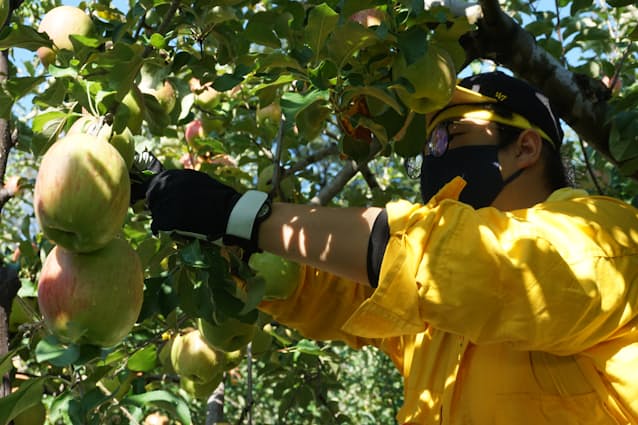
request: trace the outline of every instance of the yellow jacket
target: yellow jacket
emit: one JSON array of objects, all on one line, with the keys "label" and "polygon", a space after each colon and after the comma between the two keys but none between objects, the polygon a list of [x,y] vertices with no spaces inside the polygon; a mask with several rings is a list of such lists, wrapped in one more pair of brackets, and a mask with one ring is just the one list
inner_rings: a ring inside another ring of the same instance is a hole
[{"label": "yellow jacket", "polygon": [[355,348],[369,343],[388,353],[404,378],[404,404],[397,417],[401,424],[505,424],[509,425],[638,424],[638,210],[620,201],[571,189],[557,190],[544,202],[528,209],[504,212],[491,208],[475,210],[455,200],[465,183],[457,177],[425,206],[403,201],[387,204],[390,238],[382,264],[378,288],[374,289],[306,267],[295,293],[287,300],[263,302],[261,308],[283,323],[314,339],[344,341]]}]

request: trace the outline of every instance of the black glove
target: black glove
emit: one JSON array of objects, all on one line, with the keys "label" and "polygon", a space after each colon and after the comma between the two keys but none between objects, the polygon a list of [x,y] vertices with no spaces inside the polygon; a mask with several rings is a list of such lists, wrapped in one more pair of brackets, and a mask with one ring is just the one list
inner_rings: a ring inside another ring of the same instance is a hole
[{"label": "black glove", "polygon": [[265,192],[251,191],[241,194],[232,188],[217,181],[205,173],[188,169],[163,171],[152,179],[146,193],[147,204],[151,212],[152,218],[151,229],[155,234],[159,231],[175,232],[179,235],[216,241],[222,238],[224,244],[237,245],[252,253],[258,251],[257,237],[259,223],[270,214],[270,200]]},{"label": "black glove", "polygon": [[135,152],[134,160],[129,175],[131,184],[130,205],[132,205],[146,197],[146,192],[153,177],[164,170],[162,163],[150,152],[146,150],[140,153]]}]

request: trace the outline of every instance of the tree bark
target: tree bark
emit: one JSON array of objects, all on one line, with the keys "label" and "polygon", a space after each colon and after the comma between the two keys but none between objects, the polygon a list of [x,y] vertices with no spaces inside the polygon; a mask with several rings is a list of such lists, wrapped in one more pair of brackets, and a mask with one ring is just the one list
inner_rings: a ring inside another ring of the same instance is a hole
[{"label": "tree bark", "polygon": [[[476,21],[477,29],[461,37],[461,43],[466,52],[468,61],[479,58],[490,59],[506,67],[519,77],[539,88],[550,100],[557,110],[560,116],[572,129],[616,166],[621,164],[610,154],[609,143],[610,126],[605,122],[607,110],[607,102],[610,97],[610,91],[600,81],[584,75],[574,73],[565,68],[558,60],[536,44],[534,37],[526,31],[500,8],[498,0],[480,0],[483,15]],[[630,176],[634,179],[638,179],[638,172]]]},{"label": "tree bark", "polygon": [[[8,329],[9,317],[11,310],[11,304],[18,291],[20,284],[18,277],[18,270],[16,266],[2,265],[0,260],[0,358],[9,352],[9,334]],[[5,397],[11,393],[11,383],[8,375],[2,376],[2,385],[0,389],[0,397]]]}]

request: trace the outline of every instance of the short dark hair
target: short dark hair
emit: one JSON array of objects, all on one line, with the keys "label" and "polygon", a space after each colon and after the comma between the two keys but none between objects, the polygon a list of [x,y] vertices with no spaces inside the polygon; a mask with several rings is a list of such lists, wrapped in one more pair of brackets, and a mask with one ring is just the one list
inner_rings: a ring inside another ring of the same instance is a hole
[{"label": "short dark hair", "polygon": [[556,149],[543,140],[543,143],[541,153],[541,159],[544,164],[544,172],[545,182],[550,191],[554,191],[565,187],[574,186],[568,174],[564,158],[562,156],[559,150]]}]

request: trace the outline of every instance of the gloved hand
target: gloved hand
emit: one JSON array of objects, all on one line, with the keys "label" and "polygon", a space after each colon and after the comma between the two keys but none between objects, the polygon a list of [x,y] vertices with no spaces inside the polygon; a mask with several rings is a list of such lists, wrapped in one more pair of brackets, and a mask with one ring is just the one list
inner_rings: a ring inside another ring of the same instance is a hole
[{"label": "gloved hand", "polygon": [[216,241],[222,238],[223,244],[240,246],[250,253],[259,251],[257,237],[259,223],[270,214],[270,200],[265,192],[251,191],[241,194],[232,188],[217,181],[205,173],[189,169],[163,171],[152,179],[145,196],[153,219],[151,226],[153,233],[160,231],[175,232],[179,235]]},{"label": "gloved hand", "polygon": [[136,152],[135,154],[133,163],[129,174],[131,185],[130,205],[133,205],[146,197],[146,192],[153,177],[164,170],[162,163],[149,151],[146,150],[140,153]]}]

